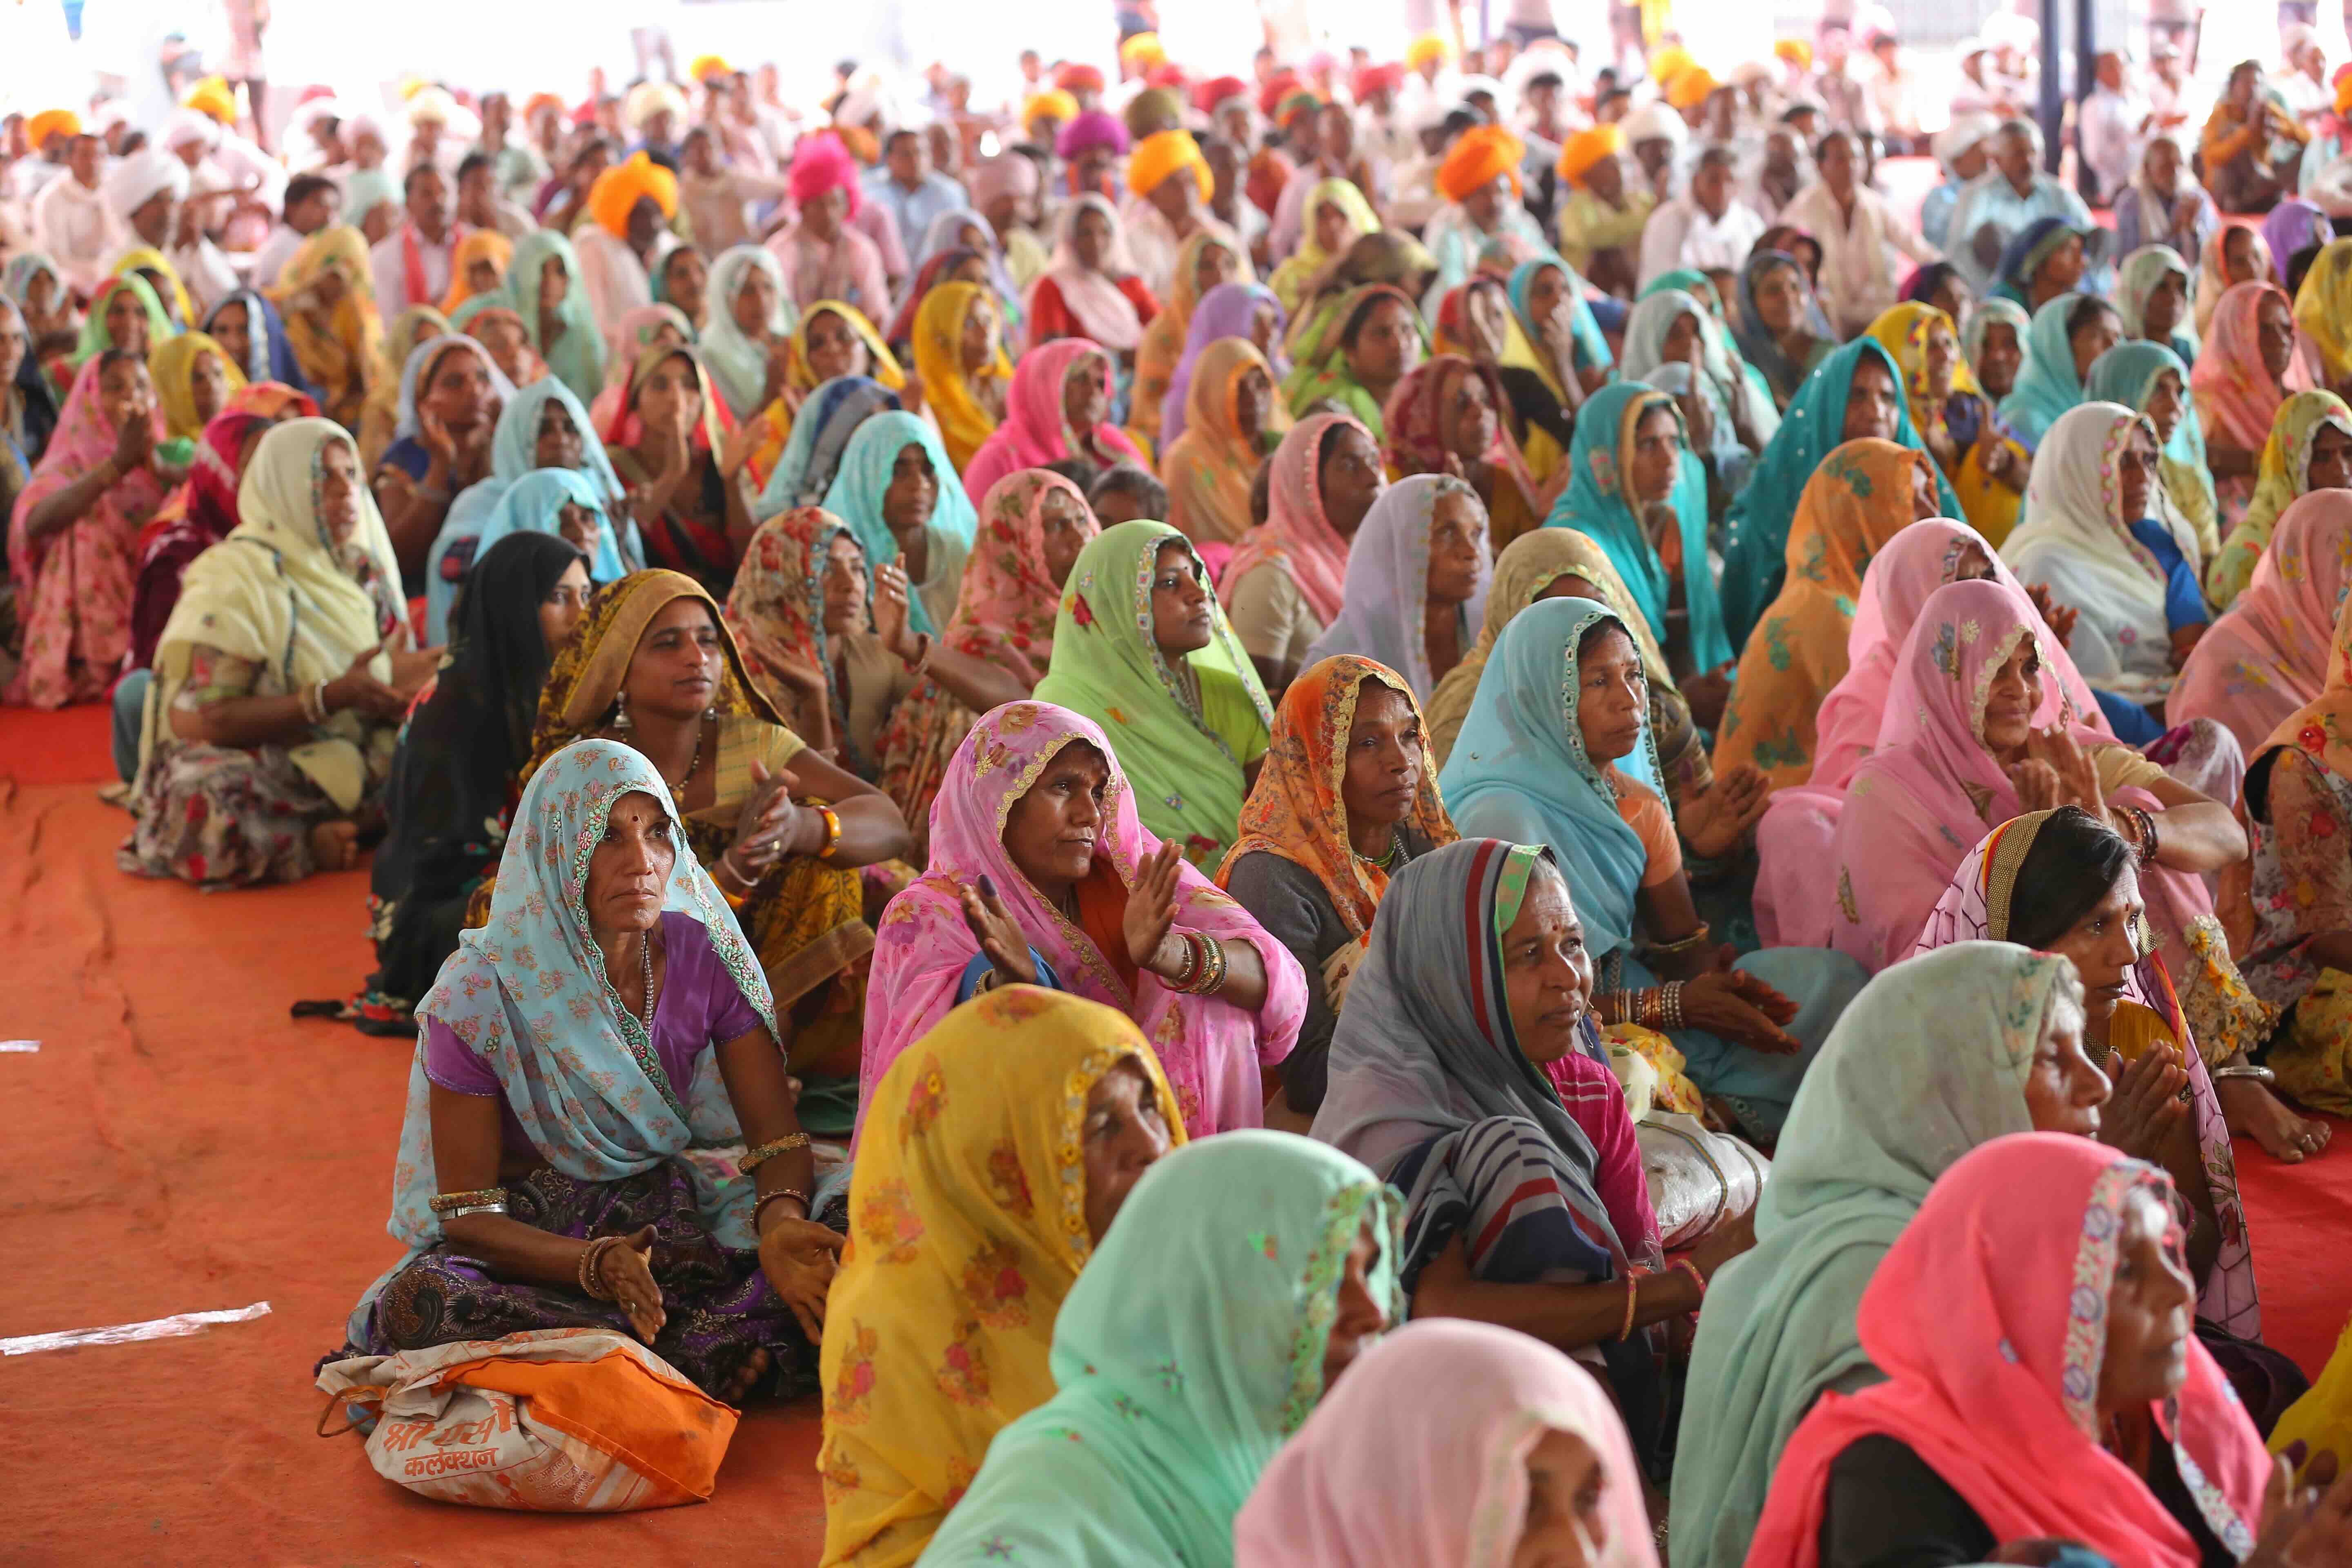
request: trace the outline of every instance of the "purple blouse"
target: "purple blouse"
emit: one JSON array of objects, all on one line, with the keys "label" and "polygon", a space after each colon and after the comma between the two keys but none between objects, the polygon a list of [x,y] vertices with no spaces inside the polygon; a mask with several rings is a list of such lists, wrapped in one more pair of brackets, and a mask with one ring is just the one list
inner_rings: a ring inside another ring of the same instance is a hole
[{"label": "purple blouse", "polygon": [[[714,1044],[738,1038],[760,1026],[761,1021],[718,956],[702,924],[685,911],[664,911],[662,919],[667,965],[653,1019],[652,1044],[677,1096],[683,1102],[688,1096],[701,1055]],[[491,1067],[469,1048],[440,1019],[425,1019],[425,1070],[431,1082],[455,1092],[481,1097],[500,1096],[505,1149],[510,1152],[532,1153],[532,1146]]]}]

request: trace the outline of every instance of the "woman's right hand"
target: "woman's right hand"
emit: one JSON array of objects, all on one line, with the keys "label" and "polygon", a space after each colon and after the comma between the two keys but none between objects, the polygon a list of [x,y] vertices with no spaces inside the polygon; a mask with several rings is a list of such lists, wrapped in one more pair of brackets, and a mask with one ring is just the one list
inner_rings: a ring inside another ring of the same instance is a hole
[{"label": "woman's right hand", "polygon": [[1705,1279],[1711,1281],[1721,1266],[1756,1246],[1753,1206],[1748,1210],[1717,1226],[1690,1252],[1690,1259]]},{"label": "woman's right hand", "polygon": [[991,963],[1008,984],[1037,984],[1038,976],[1026,938],[988,876],[982,875],[977,887],[966,883],[960,890],[960,900],[964,919]]},{"label": "woman's right hand", "polygon": [[1715,860],[1731,853],[1769,808],[1772,786],[1768,777],[1753,763],[1741,763],[1716,778],[1706,790],[1685,797],[1675,812],[1676,826],[1692,856]]},{"label": "woman's right hand", "polygon": [[739,814],[733,841],[726,854],[754,883],[782,858],[797,827],[799,808],[791,795],[798,781],[788,769],[780,769],[772,774],[756,760],[751,766],[752,788]]},{"label": "woman's right hand", "polygon": [[116,441],[110,457],[116,470],[118,481],[145,467],[152,455],[155,445],[152,419],[145,413],[134,411],[118,429]]},{"label": "woman's right hand", "polygon": [[395,718],[405,710],[408,700],[398,690],[376,679],[368,669],[373,658],[384,649],[382,642],[359,653],[344,672],[327,683],[323,695],[329,713],[354,710],[371,717]]},{"label": "woman's right hand", "polygon": [[1683,983],[1681,1001],[1685,1024],[1764,1054],[1795,1055],[1802,1045],[1780,1026],[1795,1017],[1796,1005],[1763,981],[1743,972],[1726,967]]},{"label": "woman's right hand", "polygon": [[627,1236],[619,1246],[606,1248],[598,1264],[599,1280],[628,1317],[632,1329],[641,1340],[650,1344],[667,1321],[661,1290],[651,1273],[649,1258],[656,1231],[650,1224]]},{"label": "woman's right hand", "polygon": [[2112,1073],[2113,1091],[2102,1112],[2098,1142],[2149,1163],[2161,1163],[2171,1140],[2191,1109],[2188,1097],[2189,1078],[2177,1053],[2170,1047],[2157,1045]]}]

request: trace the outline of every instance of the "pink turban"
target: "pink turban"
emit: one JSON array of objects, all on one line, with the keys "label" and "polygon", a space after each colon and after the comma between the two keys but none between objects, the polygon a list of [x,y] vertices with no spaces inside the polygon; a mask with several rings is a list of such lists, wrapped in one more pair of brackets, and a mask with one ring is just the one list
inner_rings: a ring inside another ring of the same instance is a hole
[{"label": "pink turban", "polygon": [[838,136],[826,131],[803,136],[795,149],[789,173],[791,194],[796,206],[805,207],[837,186],[848,192],[848,215],[855,216],[861,205],[856,162]]}]

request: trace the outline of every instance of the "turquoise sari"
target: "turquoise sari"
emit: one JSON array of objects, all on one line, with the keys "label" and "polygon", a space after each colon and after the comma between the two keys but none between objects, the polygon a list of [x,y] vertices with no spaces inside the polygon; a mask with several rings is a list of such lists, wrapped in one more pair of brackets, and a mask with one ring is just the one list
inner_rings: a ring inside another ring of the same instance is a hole
[{"label": "turquoise sari", "polygon": [[[937,500],[927,526],[934,538],[948,538],[960,551],[970,552],[977,534],[977,513],[934,428],[927,420],[896,409],[876,413],[856,426],[841,456],[839,468],[821,506],[848,526],[865,553],[867,572],[898,559],[900,547],[883,519],[883,503],[898,455],[910,443],[923,447],[937,487]],[[919,633],[939,631],[918,584],[911,584],[908,598],[910,626]]]},{"label": "turquoise sari", "polygon": [[[1643,416],[1654,407],[1674,409],[1680,429],[1681,413],[1670,395],[1642,382],[1618,382],[1593,395],[1580,410],[1569,458],[1573,478],[1546,520],[1546,526],[1575,529],[1600,543],[1633,594],[1657,643],[1665,645],[1672,585],[1663,562],[1623,493],[1631,464],[1633,432]],[[1670,499],[1680,527],[1684,597],[1688,617],[1689,656],[1694,668],[1704,673],[1735,658],[1707,555],[1706,482],[1702,462],[1687,447],[1686,434],[1678,479]]]},{"label": "turquoise sari", "polygon": [[[1733,646],[1741,647],[1786,580],[1786,544],[1798,501],[1815,468],[1843,439],[1846,405],[1855,367],[1869,356],[1885,368],[1895,388],[1895,423],[1891,439],[1914,450],[1926,450],[1908,413],[1903,373],[1884,346],[1867,336],[1840,347],[1808,376],[1785,413],[1780,428],[1759,456],[1748,487],[1732,502],[1721,586],[1721,605],[1726,629]],[[1936,471],[1940,515],[1958,519],[1966,515],[1955,492],[1938,468]]]},{"label": "turquoise sari", "polygon": [[2168,490],[2199,533],[2201,546],[2210,535],[2213,551],[2218,549],[2218,500],[2209,465],[2200,422],[2189,391],[2189,369],[2177,351],[2146,340],[2119,343],[2094,361],[2084,384],[2084,401],[2113,402],[2144,414],[2158,377],[2168,370],[2179,379],[2182,411],[2173,432],[2159,454],[2161,472]]},{"label": "turquoise sari", "polygon": [[2071,291],[2049,300],[2032,313],[2027,336],[2025,359],[2011,393],[2001,400],[1998,412],[2029,450],[2037,448],[2042,438],[2061,416],[2085,400],[2084,389],[2077,372],[2065,320],[2070,310],[2089,296]]},{"label": "turquoise sari", "polygon": [[[533,346],[553,374],[584,405],[592,404],[604,387],[610,346],[591,310],[579,262],[570,240],[561,233],[542,227],[516,242],[505,283],[489,299],[518,312]],[[565,329],[551,345],[541,340],[541,294],[543,266],[550,258],[559,260],[569,280],[564,299],[557,308]]]},{"label": "turquoise sari", "polygon": [[1585,295],[1585,279],[1558,254],[1548,251],[1516,267],[1507,279],[1507,290],[1515,317],[1531,345],[1540,345],[1542,342],[1538,325],[1532,321],[1528,302],[1532,283],[1538,271],[1547,267],[1557,267],[1566,275],[1568,297],[1572,300],[1571,333],[1574,344],[1573,357],[1577,369],[1612,369],[1615,360]]},{"label": "turquoise sari", "polygon": [[[1601,991],[1646,989],[1660,983],[1637,952],[1638,896],[1651,860],[1641,837],[1622,815],[1612,771],[1587,752],[1579,724],[1580,640],[1601,622],[1622,625],[1616,613],[1592,600],[1540,600],[1512,619],[1495,644],[1459,737],[1440,776],[1441,793],[1462,837],[1549,846],[1566,876]],[[1770,1140],[1784,1122],[1811,1056],[1869,975],[1856,960],[1822,948],[1777,948],[1746,955],[1734,964],[1799,1003],[1799,1012],[1785,1030],[1801,1043],[1798,1055],[1765,1055],[1695,1028],[1667,1031],[1695,1083],[1727,1104],[1750,1133]],[[1664,799],[1646,707],[1638,741],[1612,770]]]}]

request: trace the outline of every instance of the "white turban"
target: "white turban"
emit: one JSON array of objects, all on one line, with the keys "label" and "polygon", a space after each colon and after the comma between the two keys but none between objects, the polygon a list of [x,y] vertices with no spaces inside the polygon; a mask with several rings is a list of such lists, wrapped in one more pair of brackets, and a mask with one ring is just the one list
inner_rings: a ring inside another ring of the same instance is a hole
[{"label": "white turban", "polygon": [[219,123],[202,111],[182,108],[173,112],[165,121],[158,140],[164,149],[174,150],[190,143],[199,144],[208,152],[218,143],[221,132]]},{"label": "white turban", "polygon": [[1948,167],[1959,157],[1994,134],[2000,128],[2000,121],[1990,113],[1976,112],[1958,116],[1943,131],[1936,134],[1931,141],[1931,152],[1938,163]]},{"label": "white turban", "polygon": [[149,147],[121,160],[103,180],[101,190],[109,207],[119,219],[126,220],[158,194],[169,191],[175,201],[186,198],[190,186],[190,171],[178,156],[159,148]]},{"label": "white turban", "polygon": [[1688,126],[1681,115],[1664,101],[1654,100],[1628,113],[1620,125],[1628,145],[1649,140],[1667,140],[1678,147],[1687,139]]}]

